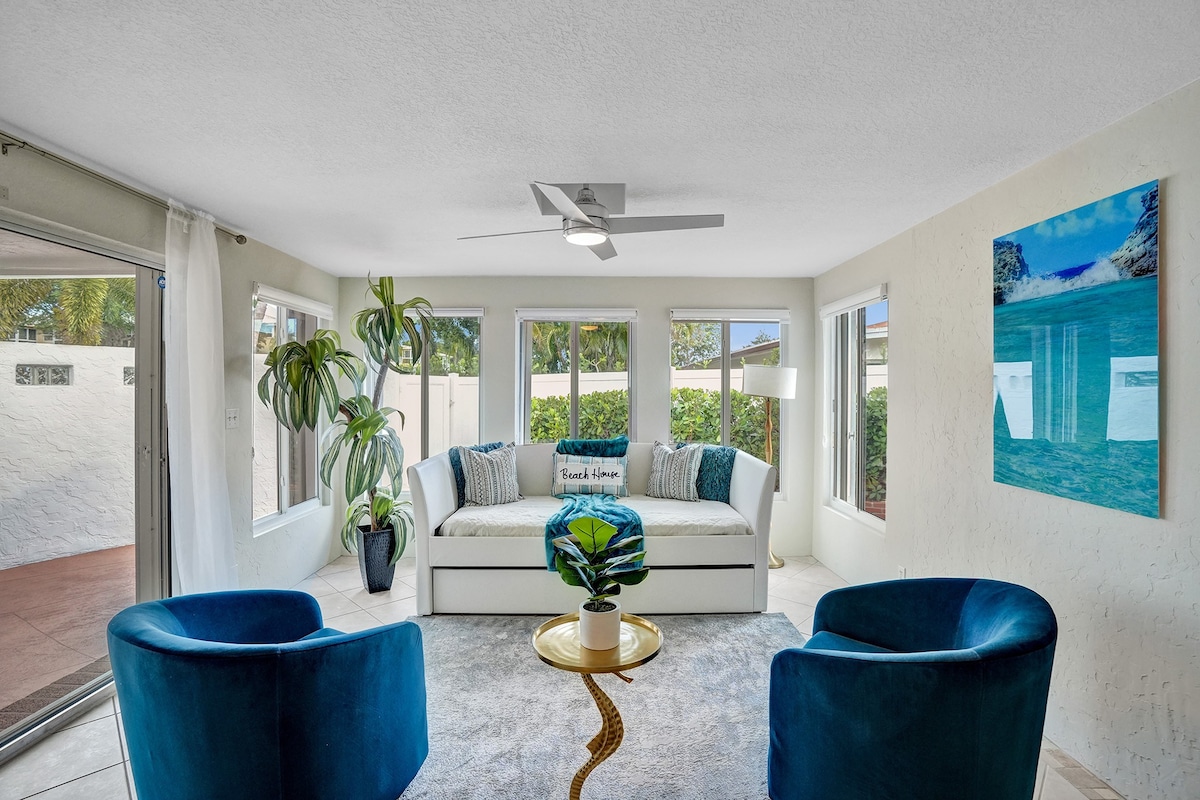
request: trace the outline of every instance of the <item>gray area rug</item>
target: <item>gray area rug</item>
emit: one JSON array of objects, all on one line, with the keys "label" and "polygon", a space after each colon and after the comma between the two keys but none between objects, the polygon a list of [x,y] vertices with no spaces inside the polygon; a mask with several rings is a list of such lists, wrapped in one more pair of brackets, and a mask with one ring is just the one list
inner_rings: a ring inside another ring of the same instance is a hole
[{"label": "gray area rug", "polygon": [[[625,737],[620,749],[592,772],[583,788],[583,800],[761,800],[766,797],[769,668],[772,656],[782,648],[802,645],[803,637],[783,614],[649,616],[663,630],[664,646],[656,660],[625,673],[635,681],[629,685],[612,675],[596,676],[600,687],[612,698],[624,721]],[[579,675],[552,668],[539,660],[530,645],[533,630],[548,618],[518,616],[438,616],[413,619],[423,628],[431,752],[417,777],[402,796],[403,800],[461,800],[566,798],[573,775],[587,759],[586,743],[600,730],[600,716]]]}]

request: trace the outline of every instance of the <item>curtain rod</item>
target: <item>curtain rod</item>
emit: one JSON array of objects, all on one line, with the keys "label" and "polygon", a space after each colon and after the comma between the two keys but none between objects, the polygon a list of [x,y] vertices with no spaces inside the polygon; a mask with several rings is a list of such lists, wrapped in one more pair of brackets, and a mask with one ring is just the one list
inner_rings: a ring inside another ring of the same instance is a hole
[{"label": "curtain rod", "polygon": [[[169,206],[165,200],[118,181],[97,171],[41,148],[17,137],[0,130],[0,155],[7,156],[10,148],[28,149],[50,160],[68,167],[167,210]],[[219,225],[215,225],[216,230],[228,236],[240,245],[245,244],[248,239],[245,235],[232,231]]]}]

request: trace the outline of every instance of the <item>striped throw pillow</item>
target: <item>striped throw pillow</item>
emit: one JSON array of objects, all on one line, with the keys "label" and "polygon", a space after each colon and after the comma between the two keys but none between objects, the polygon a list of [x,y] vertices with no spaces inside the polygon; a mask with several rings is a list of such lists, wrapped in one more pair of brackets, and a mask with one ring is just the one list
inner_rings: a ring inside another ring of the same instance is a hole
[{"label": "striped throw pillow", "polygon": [[489,452],[480,452],[467,448],[458,448],[464,473],[466,506],[485,506],[512,503],[521,499],[517,477],[515,447],[509,445]]},{"label": "striped throw pillow", "polygon": [[696,481],[703,455],[703,445],[697,444],[685,445],[677,449],[673,449],[659,442],[655,442],[652,454],[651,472],[646,494],[647,496],[692,501],[699,501]]},{"label": "striped throw pillow", "polygon": [[559,497],[569,494],[606,494],[621,497],[628,496],[627,479],[627,457],[605,457],[555,454],[552,494]]}]

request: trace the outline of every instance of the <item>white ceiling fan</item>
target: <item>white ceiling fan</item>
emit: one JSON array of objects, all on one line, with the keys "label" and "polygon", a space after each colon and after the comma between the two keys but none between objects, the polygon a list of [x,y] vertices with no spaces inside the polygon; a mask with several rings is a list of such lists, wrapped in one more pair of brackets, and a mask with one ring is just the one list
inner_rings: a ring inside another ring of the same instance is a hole
[{"label": "white ceiling fan", "polygon": [[[619,234],[715,227],[723,227],[724,214],[633,217],[610,217],[610,213],[623,214],[625,207],[625,184],[553,184],[534,182],[530,184],[542,215],[562,217],[562,236],[570,243],[587,247],[602,260],[614,257],[617,253],[609,237]],[[559,231],[555,228],[475,236],[460,237],[460,240]],[[569,198],[572,193],[576,196],[574,202]]]}]

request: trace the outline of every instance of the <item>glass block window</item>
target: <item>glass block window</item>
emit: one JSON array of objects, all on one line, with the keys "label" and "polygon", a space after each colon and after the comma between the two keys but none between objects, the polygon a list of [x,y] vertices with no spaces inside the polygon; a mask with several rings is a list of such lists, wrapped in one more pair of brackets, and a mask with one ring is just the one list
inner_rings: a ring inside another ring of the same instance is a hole
[{"label": "glass block window", "polygon": [[15,370],[15,384],[20,385],[41,385],[60,386],[71,385],[73,381],[73,367],[68,365],[35,365],[17,364]]},{"label": "glass block window", "polygon": [[135,386],[135,368],[133,367],[127,366],[123,368],[123,384],[126,386]]}]

